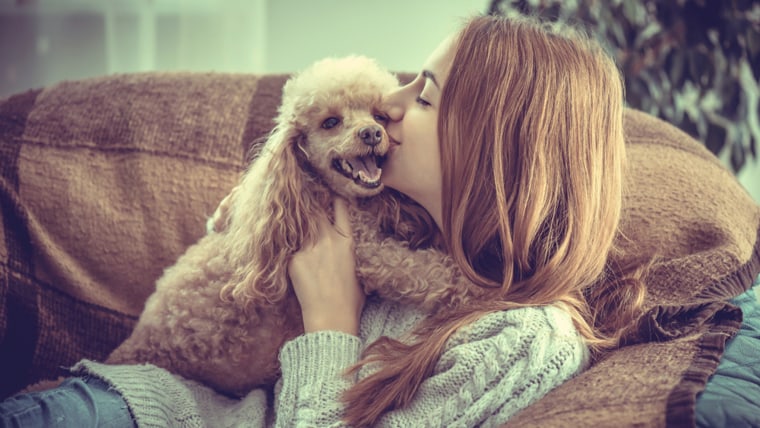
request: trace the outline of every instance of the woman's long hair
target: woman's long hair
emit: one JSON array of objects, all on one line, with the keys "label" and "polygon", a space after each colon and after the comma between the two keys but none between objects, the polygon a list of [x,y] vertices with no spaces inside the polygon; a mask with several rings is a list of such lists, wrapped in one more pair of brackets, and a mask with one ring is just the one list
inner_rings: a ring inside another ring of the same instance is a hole
[{"label": "woman's long hair", "polygon": [[[499,288],[503,301],[535,305],[563,302],[569,307],[577,327],[595,351],[617,345],[619,330],[637,314],[643,299],[643,285],[630,279],[611,256],[621,214],[625,152],[623,128],[624,95],[621,74],[612,60],[597,43],[575,29],[526,19],[485,17],[471,20],[461,34],[450,74],[443,88],[439,125],[443,179],[443,234],[449,250],[469,279],[482,286]],[[601,321],[616,325],[612,328],[594,328]]]},{"label": "woman's long hair", "polygon": [[458,36],[451,70],[442,90],[438,126],[443,176],[442,235],[446,248],[469,279],[479,286],[489,288],[496,299],[425,320],[415,331],[410,344],[384,338],[369,346],[360,365],[376,363],[379,370],[357,383],[344,397],[347,403],[346,421],[356,425],[373,424],[384,412],[408,404],[424,378],[431,374],[447,339],[458,329],[488,312],[524,306],[559,304],[567,310],[595,356],[617,345],[624,330],[640,312],[645,292],[639,273],[617,264],[613,247],[621,215],[625,153],[623,129],[623,86],[619,70],[598,44],[576,30],[530,19],[484,16],[471,19]]}]

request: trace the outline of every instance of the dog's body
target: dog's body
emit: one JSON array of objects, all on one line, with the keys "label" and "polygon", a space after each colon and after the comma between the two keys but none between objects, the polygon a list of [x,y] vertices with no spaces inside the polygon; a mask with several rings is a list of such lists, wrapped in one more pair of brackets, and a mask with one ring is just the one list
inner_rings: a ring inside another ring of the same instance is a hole
[{"label": "dog's body", "polygon": [[217,228],[194,245],[158,280],[155,293],[150,297],[132,335],[109,356],[108,363],[152,363],[190,379],[198,380],[226,394],[241,395],[257,387],[273,384],[278,374],[278,351],[284,342],[304,332],[300,308],[287,276],[287,262],[295,251],[316,238],[316,214],[330,212],[332,198],[337,194],[350,200],[358,279],[367,294],[375,293],[385,298],[414,303],[429,311],[466,301],[475,288],[464,279],[451,258],[432,248],[410,250],[409,244],[382,231],[387,198],[372,198],[383,191],[376,161],[385,155],[390,144],[381,123],[380,109],[381,95],[398,85],[397,79],[366,58],[351,57],[339,60],[323,60],[291,79],[286,85],[275,129],[235,190],[221,203],[213,221]]},{"label": "dog's body", "polygon": [[258,386],[270,384],[277,378],[277,352],[282,343],[299,334],[300,310],[295,297],[284,299],[280,305],[269,307],[253,307],[247,310],[235,302],[223,301],[220,297],[221,288],[231,279],[230,261],[226,259],[224,251],[214,251],[224,247],[228,238],[225,234],[211,233],[189,248],[179,259],[158,281],[156,292],[150,296],[131,336],[109,355],[107,362],[115,364],[151,363],[193,380],[200,381],[226,394],[240,395]]}]

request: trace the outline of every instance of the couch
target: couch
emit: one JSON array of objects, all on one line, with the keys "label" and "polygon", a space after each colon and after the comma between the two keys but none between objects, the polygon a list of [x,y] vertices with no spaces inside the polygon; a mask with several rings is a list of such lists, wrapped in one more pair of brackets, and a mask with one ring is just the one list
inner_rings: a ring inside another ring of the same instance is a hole
[{"label": "couch", "polygon": [[[2,224],[0,231],[0,399],[31,384],[65,375],[65,368],[82,358],[101,360],[129,334],[156,279],[192,243],[205,233],[205,222],[223,196],[234,186],[251,144],[269,132],[287,74],[147,73],[116,75],[66,82],[0,99],[0,197]],[[728,300],[746,290],[760,271],[760,208],[714,155],[677,128],[639,111],[626,110],[625,125],[629,161],[621,232],[617,243],[631,261],[658,258],[649,276],[646,312],[634,326],[621,347],[516,416],[508,426],[694,426],[696,398],[718,365],[727,342],[741,328],[742,312]]]}]

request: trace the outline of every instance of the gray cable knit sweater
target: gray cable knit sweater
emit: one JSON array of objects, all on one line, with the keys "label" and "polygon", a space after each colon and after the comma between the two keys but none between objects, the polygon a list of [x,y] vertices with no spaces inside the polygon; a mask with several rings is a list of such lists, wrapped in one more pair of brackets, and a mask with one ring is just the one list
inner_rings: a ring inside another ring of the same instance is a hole
[{"label": "gray cable knit sweater", "polygon": [[[73,367],[73,373],[101,377],[123,395],[139,427],[248,427],[342,426],[340,394],[352,384],[353,380],[343,375],[344,370],[359,360],[363,346],[382,336],[399,338],[423,318],[415,308],[370,298],[365,306],[358,337],[343,333],[327,331],[305,334],[285,344],[280,354],[282,377],[276,386],[273,401],[261,390],[255,390],[241,400],[228,399],[197,383],[183,379],[152,365],[111,366],[85,360]],[[490,314],[456,333],[450,340],[431,377],[424,381],[413,402],[407,407],[386,413],[378,422],[379,426],[414,427],[418,426],[447,427],[497,426],[584,368],[588,360],[588,351],[567,313],[555,306],[516,309]],[[360,378],[370,373],[365,367],[356,375]]]}]

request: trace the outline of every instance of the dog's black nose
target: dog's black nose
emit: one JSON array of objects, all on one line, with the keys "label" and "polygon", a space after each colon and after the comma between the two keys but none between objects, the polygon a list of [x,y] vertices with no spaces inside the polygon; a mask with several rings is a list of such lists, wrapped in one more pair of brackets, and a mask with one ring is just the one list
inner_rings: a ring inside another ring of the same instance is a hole
[{"label": "dog's black nose", "polygon": [[372,146],[379,144],[382,140],[383,135],[383,131],[381,127],[376,125],[369,126],[363,127],[358,131],[358,135],[361,140],[365,144]]}]

